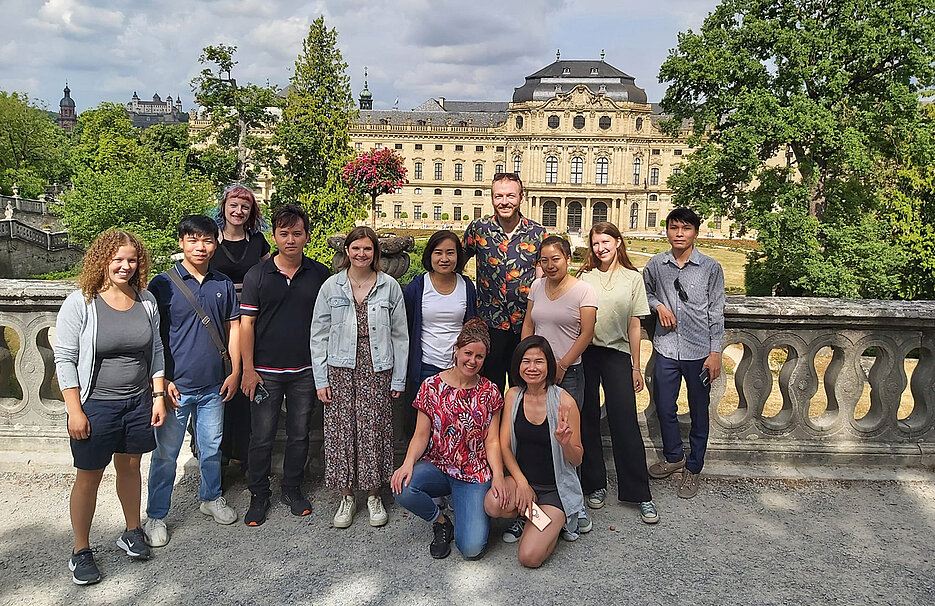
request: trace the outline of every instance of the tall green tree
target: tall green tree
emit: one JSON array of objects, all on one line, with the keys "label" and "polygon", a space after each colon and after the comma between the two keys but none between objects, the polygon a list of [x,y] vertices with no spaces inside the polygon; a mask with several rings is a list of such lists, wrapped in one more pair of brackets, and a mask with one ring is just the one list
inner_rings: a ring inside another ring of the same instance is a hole
[{"label": "tall green tree", "polygon": [[291,77],[281,122],[277,125],[274,137],[274,147],[279,158],[269,162],[274,178],[273,205],[298,201],[309,213],[312,223],[312,237],[308,249],[309,255],[326,261],[334,254],[326,245],[327,238],[337,232],[344,231],[366,215],[364,197],[352,192],[342,177],[342,169],[353,156],[349,135],[349,126],[357,116],[346,71],[347,66],[337,45],[337,31],[326,27],[324,18],[320,16],[311,25]]},{"label": "tall green tree", "polygon": [[693,151],[680,175],[670,178],[676,204],[692,205],[704,215],[720,211],[733,217],[743,228],[756,229],[763,250],[751,256],[747,271],[747,292],[886,298],[902,295],[897,285],[910,260],[882,212],[883,175],[901,161],[906,140],[920,140],[920,132],[931,128],[920,110],[920,91],[935,82],[935,15],[932,0],[722,0],[697,32],[679,33],[678,44],[660,69],[660,81],[670,83],[661,105],[672,118],[662,126],[673,135],[690,123]]},{"label": "tall green tree", "polygon": [[134,127],[124,107],[118,103],[103,102],[98,107],[81,112],[73,135],[77,141],[72,151],[72,162],[76,169],[87,168],[98,170],[110,170],[135,164],[139,161],[141,152],[140,139],[140,129]]},{"label": "tall green tree", "polygon": [[205,47],[198,61],[203,65],[207,65],[192,82],[195,101],[207,111],[212,128],[199,132],[200,139],[210,151],[205,157],[219,160],[211,163],[212,173],[217,173],[218,169],[229,165],[233,158],[233,169],[229,175],[215,174],[221,185],[224,181],[234,180],[245,183],[252,181],[258,171],[257,164],[269,143],[269,137],[263,135],[264,131],[271,129],[276,121],[275,108],[281,106],[281,100],[274,86],[261,86],[250,83],[239,84],[233,76],[233,70],[237,63],[233,58],[237,47],[220,44]]},{"label": "tall green tree", "polygon": [[14,184],[22,197],[36,198],[44,194],[45,186],[56,182],[60,183],[67,179],[69,173],[66,136],[44,108],[37,106],[24,94],[0,91],[0,192],[11,196]]}]

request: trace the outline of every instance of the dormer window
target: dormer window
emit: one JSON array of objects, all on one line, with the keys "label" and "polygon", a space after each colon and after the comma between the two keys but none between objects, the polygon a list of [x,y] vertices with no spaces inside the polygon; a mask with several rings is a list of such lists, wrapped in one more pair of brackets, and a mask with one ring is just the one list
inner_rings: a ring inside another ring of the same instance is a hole
[{"label": "dormer window", "polygon": [[571,71],[569,67],[564,67],[562,71],[562,75],[570,75],[571,73]]},{"label": "dormer window", "polygon": [[590,70],[590,75],[595,76],[599,75],[598,74],[598,68],[596,67],[592,67]]}]

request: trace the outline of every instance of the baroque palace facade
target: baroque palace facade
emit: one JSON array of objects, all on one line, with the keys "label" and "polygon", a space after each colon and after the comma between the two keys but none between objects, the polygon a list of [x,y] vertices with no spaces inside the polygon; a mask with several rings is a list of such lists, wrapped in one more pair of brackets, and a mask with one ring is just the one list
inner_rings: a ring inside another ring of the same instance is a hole
[{"label": "baroque palace facade", "polygon": [[[360,96],[359,117],[350,134],[356,151],[390,147],[405,159],[409,184],[378,199],[379,224],[389,227],[463,228],[469,220],[491,214],[490,185],[494,172],[519,172],[527,192],[521,211],[554,232],[585,233],[594,222],[609,220],[628,233],[660,233],[660,223],[672,208],[667,179],[678,171],[688,149],[684,137],[672,138],[659,131],[658,122],[664,118],[658,105],[648,103],[645,91],[635,84],[635,79],[602,60],[558,60],[526,78],[524,85],[514,90],[512,102],[470,102],[430,99],[412,111],[372,110],[372,96],[366,84]],[[702,226],[702,235],[727,233],[728,223],[715,216]]]}]

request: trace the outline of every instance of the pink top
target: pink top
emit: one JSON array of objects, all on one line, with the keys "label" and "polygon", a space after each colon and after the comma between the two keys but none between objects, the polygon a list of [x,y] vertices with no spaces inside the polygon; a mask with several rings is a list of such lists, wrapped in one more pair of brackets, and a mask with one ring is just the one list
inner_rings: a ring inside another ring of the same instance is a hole
[{"label": "pink top", "polygon": [[414,407],[428,416],[432,424],[432,432],[428,449],[423,457],[449,476],[465,482],[480,483],[489,481],[492,475],[487,459],[485,442],[493,415],[503,407],[503,399],[497,387],[486,378],[480,376],[477,385],[468,389],[455,388],[444,382],[439,375],[433,375],[423,382],[413,403]]},{"label": "pink top", "polygon": [[[598,307],[597,296],[591,285],[579,280],[556,300],[549,300],[545,290],[546,278],[539,278],[532,284],[528,297],[534,304],[532,311],[532,319],[535,325],[535,334],[543,336],[549,343],[557,361],[566,355],[581,332],[580,311],[582,307]],[[579,364],[581,360],[580,356],[571,364]]]}]

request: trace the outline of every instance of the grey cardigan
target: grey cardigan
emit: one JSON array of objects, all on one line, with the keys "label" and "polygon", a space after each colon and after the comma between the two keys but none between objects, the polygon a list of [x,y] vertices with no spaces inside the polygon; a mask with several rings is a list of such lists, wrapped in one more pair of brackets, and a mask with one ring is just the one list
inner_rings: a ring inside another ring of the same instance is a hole
[{"label": "grey cardigan", "polygon": [[[96,351],[97,331],[97,316],[94,300],[86,301],[81,291],[74,291],[66,298],[57,316],[54,356],[58,381],[61,390],[78,387],[82,404],[86,401],[90,393]],[[150,317],[153,334],[153,345],[151,354],[147,360],[151,377],[164,377],[164,366],[163,347],[160,331],[158,307],[155,299],[148,290],[139,291],[140,300]]]},{"label": "grey cardigan", "polygon": [[[558,425],[560,400],[562,388],[553,384],[548,387],[546,399],[547,417],[550,433],[550,440],[552,456],[552,464],[555,471],[557,489],[566,515],[565,528],[571,532],[577,531],[578,512],[584,511],[584,502],[582,490],[575,467],[565,458],[560,445],[555,438],[554,433]],[[511,434],[511,449],[515,457],[517,444],[515,432],[515,424],[520,402],[524,395],[526,389],[520,388],[512,407],[510,428]]]}]

